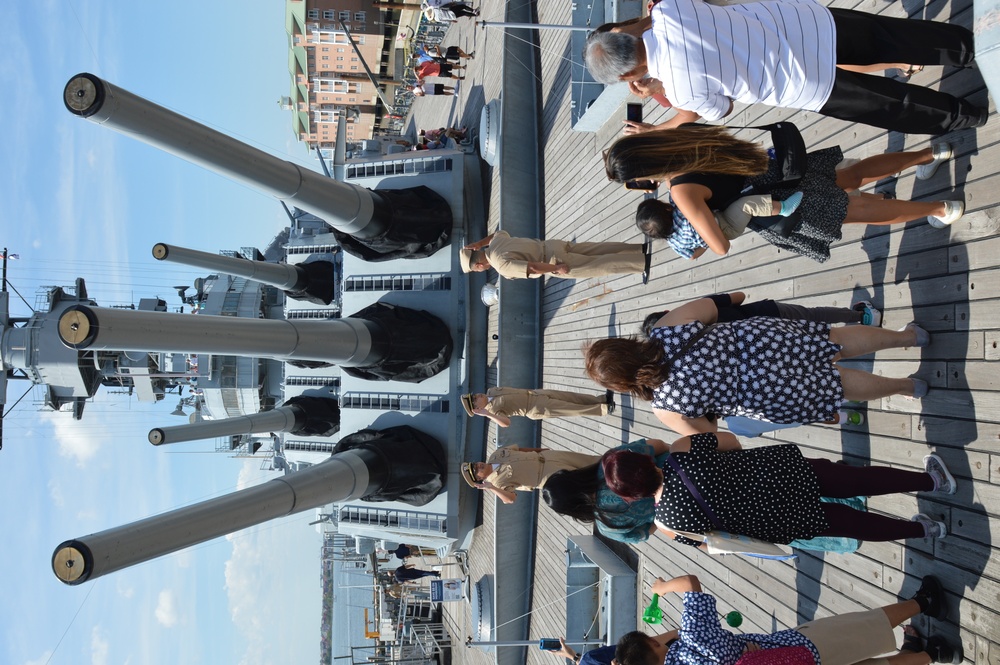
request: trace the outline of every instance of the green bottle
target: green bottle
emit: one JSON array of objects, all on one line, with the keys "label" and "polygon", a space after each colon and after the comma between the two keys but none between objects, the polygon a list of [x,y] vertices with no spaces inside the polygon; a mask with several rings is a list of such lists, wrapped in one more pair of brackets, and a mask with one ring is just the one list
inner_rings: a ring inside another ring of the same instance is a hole
[{"label": "green bottle", "polygon": [[663,612],[658,606],[659,594],[654,593],[651,602],[643,612],[642,620],[648,624],[658,624],[662,622]]}]

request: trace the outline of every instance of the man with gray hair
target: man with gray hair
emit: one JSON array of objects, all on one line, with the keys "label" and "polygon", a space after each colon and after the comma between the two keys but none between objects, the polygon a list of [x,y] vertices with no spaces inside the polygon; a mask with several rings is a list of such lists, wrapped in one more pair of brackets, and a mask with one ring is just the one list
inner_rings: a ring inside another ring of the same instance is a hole
[{"label": "man with gray hair", "polygon": [[731,113],[734,101],[813,111],[832,117],[907,133],[937,134],[984,125],[989,111],[951,95],[883,77],[843,70],[836,65],[871,65],[883,63],[969,67],[974,59],[973,33],[963,27],[929,21],[893,18],[836,8],[829,9],[812,0],[770,0],[730,6],[715,6],[700,0],[661,0],[645,19],[595,31],[588,39],[583,57],[594,78],[605,84],[627,81],[639,84],[650,76],[662,82],[663,93],[680,113],[660,127],[667,128],[702,118],[716,122]]}]

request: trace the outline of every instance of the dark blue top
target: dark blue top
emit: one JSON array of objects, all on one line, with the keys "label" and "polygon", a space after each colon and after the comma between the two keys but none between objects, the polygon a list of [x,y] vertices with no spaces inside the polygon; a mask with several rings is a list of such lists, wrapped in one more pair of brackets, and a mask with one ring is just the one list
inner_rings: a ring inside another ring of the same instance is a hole
[{"label": "dark blue top", "polygon": [[579,662],[582,665],[610,665],[615,656],[616,650],[616,645],[609,645],[591,650],[583,654]]}]

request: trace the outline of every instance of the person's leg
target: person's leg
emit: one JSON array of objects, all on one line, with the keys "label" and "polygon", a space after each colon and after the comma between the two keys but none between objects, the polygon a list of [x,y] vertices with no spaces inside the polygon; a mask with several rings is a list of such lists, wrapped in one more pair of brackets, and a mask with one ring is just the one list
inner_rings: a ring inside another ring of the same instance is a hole
[{"label": "person's leg", "polygon": [[888,225],[908,222],[930,216],[943,217],[949,213],[945,201],[911,201],[891,199],[887,200],[876,197],[861,196],[859,197],[850,197],[844,224]]},{"label": "person's leg", "polygon": [[819,113],[851,122],[858,122],[890,130],[920,134],[941,134],[961,129],[979,127],[985,124],[988,118],[988,109],[978,107],[968,101],[937,91],[883,77],[851,72],[837,68],[833,91]]},{"label": "person's leg", "polygon": [[870,496],[919,491],[933,491],[935,486],[933,478],[928,473],[880,466],[855,466],[837,463],[824,459],[806,458],[817,478],[821,495],[832,498],[848,498],[856,496]]},{"label": "person's leg", "polygon": [[815,535],[819,536],[854,538],[865,541],[885,541],[902,540],[910,538],[923,538],[927,535],[923,525],[918,522],[894,518],[868,512],[860,511],[843,504],[823,503],[821,507],[829,525],[827,529]]},{"label": "person's leg", "polygon": [[837,64],[873,65],[879,63],[905,63],[913,65],[950,65],[960,67],[970,66],[975,56],[974,38],[972,32],[961,26],[941,22],[891,17],[838,8],[831,8],[837,34],[836,55]]},{"label": "person's leg", "polygon": [[850,308],[830,307],[805,307],[779,301],[775,301],[780,318],[833,323],[861,323],[864,312],[854,310]]},{"label": "person's leg", "polygon": [[901,71],[907,71],[912,65],[905,63],[874,63],[876,64],[862,65],[838,64],[836,67],[858,73],[875,73],[893,69],[897,69]]},{"label": "person's leg", "polygon": [[839,358],[850,358],[892,348],[903,348],[918,345],[921,336],[918,330],[923,331],[918,326],[914,325],[898,331],[866,326],[854,326],[839,328],[832,328],[830,332],[830,340],[842,347]]},{"label": "person's leg", "polygon": [[838,365],[837,368],[841,377],[845,400],[852,401],[868,401],[893,395],[914,396],[917,388],[913,378],[891,378],[879,376],[860,370],[845,368]]},{"label": "person's leg", "polygon": [[933,159],[933,152],[930,147],[923,150],[912,152],[898,152],[886,153],[863,159],[845,168],[836,170],[836,181],[838,186],[845,191],[849,192],[860,188],[865,185],[896,174],[908,168],[923,164],[929,164]]}]

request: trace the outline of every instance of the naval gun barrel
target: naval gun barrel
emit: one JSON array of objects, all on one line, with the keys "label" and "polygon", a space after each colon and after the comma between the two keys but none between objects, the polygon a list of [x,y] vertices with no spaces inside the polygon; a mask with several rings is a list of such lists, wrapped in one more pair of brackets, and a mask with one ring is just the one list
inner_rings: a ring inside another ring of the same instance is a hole
[{"label": "naval gun barrel", "polygon": [[151,429],[148,435],[149,442],[154,445],[161,445],[228,436],[266,432],[288,432],[300,427],[304,420],[304,413],[300,407],[292,405],[278,407],[267,411],[217,420],[203,420],[196,423]]},{"label": "naval gun barrel", "polygon": [[335,267],[330,261],[318,261],[295,265],[224,256],[164,243],[157,243],[152,250],[153,257],[158,260],[176,263],[212,271],[216,271],[273,286],[284,291],[290,298],[329,305],[335,297]]},{"label": "naval gun barrel", "polygon": [[386,356],[385,333],[379,325],[365,319],[349,318],[326,320],[277,320],[130,310],[74,305],[60,314],[57,327],[61,341],[71,348],[79,349],[147,352],[152,349],[165,352],[198,353],[271,358],[284,361],[304,361],[331,363],[346,367],[366,367],[377,363]]},{"label": "naval gun barrel", "polygon": [[64,103],[70,112],[170,153],[312,213],[323,219],[337,230],[360,239],[382,236],[391,224],[392,213],[379,194],[358,186],[336,181],[245,144],[109,83],[90,73],[81,73],[69,80],[64,90]]},{"label": "naval gun barrel", "polygon": [[67,585],[75,585],[274,518],[301,512],[333,502],[357,499],[381,487],[385,480],[385,464],[372,451],[361,449],[339,453],[319,464],[247,489],[84,537],[63,542],[54,551],[51,562],[54,574]]},{"label": "naval gun barrel", "polygon": [[283,290],[294,290],[302,288],[305,284],[305,272],[297,266],[281,263],[276,263],[224,256],[164,243],[156,243],[152,250],[153,257],[158,260],[177,263],[211,271],[216,271],[270,285]]}]

